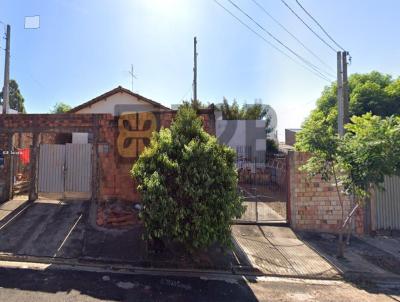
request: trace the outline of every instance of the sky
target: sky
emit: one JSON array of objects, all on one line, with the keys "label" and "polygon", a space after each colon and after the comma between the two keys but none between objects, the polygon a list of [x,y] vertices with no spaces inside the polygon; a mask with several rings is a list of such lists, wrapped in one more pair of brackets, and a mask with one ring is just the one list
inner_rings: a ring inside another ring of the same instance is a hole
[{"label": "sky", "polygon": [[[323,89],[329,82],[317,76],[279,52],[237,21],[212,0],[56,0],[52,1],[36,0],[0,0],[0,21],[11,25],[11,78],[17,80],[25,100],[25,106],[28,113],[47,113],[58,101],[76,106],[120,85],[131,89],[131,80],[128,71],[133,63],[135,76],[133,91],[168,106],[192,98],[193,62],[193,37],[198,36],[198,97],[202,102],[220,103],[225,96],[229,101],[235,99],[240,103],[251,103],[258,99],[274,108],[278,116],[278,135],[283,140],[285,128],[298,128],[313,108]],[[298,0],[319,21],[331,36],[351,54],[352,61],[348,74],[369,72],[376,70],[398,77],[400,73],[400,0]],[[268,12],[320,58],[327,66],[323,65],[250,0],[232,0],[262,26],[296,53],[331,73],[330,80],[334,80],[336,64],[336,53],[325,45],[294,16],[280,0],[257,0]],[[271,42],[271,38],[230,4],[228,0],[217,0],[223,5]],[[305,14],[294,0],[284,0],[327,41],[331,42]],[[40,15],[40,29],[24,29],[24,17]],[[5,40],[1,39],[0,71],[4,70],[4,56]],[[4,25],[0,22],[0,34]]]}]

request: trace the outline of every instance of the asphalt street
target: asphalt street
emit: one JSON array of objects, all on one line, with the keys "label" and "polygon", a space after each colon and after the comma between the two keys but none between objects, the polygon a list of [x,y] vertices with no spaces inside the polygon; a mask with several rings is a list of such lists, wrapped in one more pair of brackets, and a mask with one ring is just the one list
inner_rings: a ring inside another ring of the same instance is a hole
[{"label": "asphalt street", "polygon": [[204,278],[178,277],[112,274],[106,273],[48,269],[44,270],[39,270],[8,268],[0,268],[0,300],[9,302],[16,301],[20,302],[25,301],[29,302],[38,301],[157,301],[258,301],[245,281],[230,281],[208,280]]},{"label": "asphalt street", "polygon": [[14,302],[59,301],[72,301],[76,302],[91,301],[228,301],[332,301],[400,301],[399,290],[360,288],[342,281],[293,279],[289,278],[261,277],[254,279],[227,278],[213,276],[201,277],[138,275],[115,273],[100,271],[82,271],[54,268],[49,267],[45,269],[31,269],[29,263],[16,268],[0,268],[0,301]]}]

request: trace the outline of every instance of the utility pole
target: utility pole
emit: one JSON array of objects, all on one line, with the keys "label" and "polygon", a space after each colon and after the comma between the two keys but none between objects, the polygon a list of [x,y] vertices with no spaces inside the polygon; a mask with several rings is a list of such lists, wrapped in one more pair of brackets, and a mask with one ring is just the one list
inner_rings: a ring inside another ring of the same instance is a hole
[{"label": "utility pole", "polygon": [[197,55],[198,57],[197,50],[197,39],[198,38],[194,37],[194,66],[193,70],[194,74],[193,83],[193,100],[196,101],[197,101]]},{"label": "utility pole", "polygon": [[337,55],[337,91],[338,111],[338,132],[340,136],[344,136],[344,118],[343,120],[344,112],[343,91],[343,84],[342,63],[342,52],[338,50]]},{"label": "utility pole", "polygon": [[4,79],[3,94],[3,104],[2,113],[4,114],[8,113],[9,105],[9,79],[10,59],[10,34],[11,30],[10,25],[7,25],[6,40],[5,61]]},{"label": "utility pole", "polygon": [[349,123],[349,95],[348,78],[348,74],[347,69],[348,65],[347,58],[349,54],[347,51],[343,51],[345,52],[342,52],[342,61],[343,87],[343,121],[344,125],[348,123]]},{"label": "utility pole", "polygon": [[348,86],[347,57],[349,53],[346,51],[337,51],[337,83],[338,89],[337,93],[338,103],[338,132],[340,136],[344,136],[345,131],[343,126],[349,122],[349,90]]}]

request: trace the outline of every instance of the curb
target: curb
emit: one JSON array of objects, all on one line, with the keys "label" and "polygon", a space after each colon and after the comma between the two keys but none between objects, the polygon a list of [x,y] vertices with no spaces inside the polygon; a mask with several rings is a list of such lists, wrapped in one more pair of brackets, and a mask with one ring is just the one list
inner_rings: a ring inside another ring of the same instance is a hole
[{"label": "curb", "polygon": [[[27,269],[34,269],[38,266],[42,266],[43,269],[54,269],[83,271],[94,272],[141,275],[172,276],[198,277],[211,278],[236,279],[243,279],[254,280],[259,277],[270,277],[291,279],[312,280],[337,281],[344,281],[341,277],[335,278],[331,278],[312,276],[287,275],[275,274],[264,274],[251,267],[234,267],[230,270],[185,269],[165,268],[157,268],[153,267],[149,268],[123,264],[110,263],[99,260],[85,261],[78,259],[28,256],[0,253],[0,268],[1,267],[15,267]],[[6,266],[2,262],[8,262]]]}]

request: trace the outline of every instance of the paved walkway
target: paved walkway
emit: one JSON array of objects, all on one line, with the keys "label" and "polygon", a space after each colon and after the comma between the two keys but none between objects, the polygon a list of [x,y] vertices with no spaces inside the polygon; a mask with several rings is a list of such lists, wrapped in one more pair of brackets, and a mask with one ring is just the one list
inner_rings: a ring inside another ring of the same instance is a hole
[{"label": "paved walkway", "polygon": [[250,263],[264,274],[286,276],[325,278],[339,278],[339,273],[328,262],[317,253],[297,238],[293,231],[289,227],[273,226],[241,225],[235,225],[232,229],[233,236],[239,246],[247,256]]},{"label": "paved walkway", "polygon": [[301,233],[301,237],[310,245],[336,266],[346,276],[357,276],[357,279],[373,279],[389,280],[391,279],[400,281],[400,238],[383,236],[371,237],[365,236],[360,238],[356,237],[351,237],[350,245],[345,247],[344,258],[340,259],[336,258],[337,244],[337,239],[334,235],[313,233]]}]

